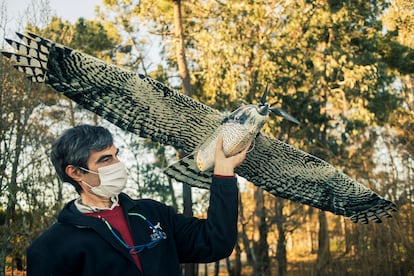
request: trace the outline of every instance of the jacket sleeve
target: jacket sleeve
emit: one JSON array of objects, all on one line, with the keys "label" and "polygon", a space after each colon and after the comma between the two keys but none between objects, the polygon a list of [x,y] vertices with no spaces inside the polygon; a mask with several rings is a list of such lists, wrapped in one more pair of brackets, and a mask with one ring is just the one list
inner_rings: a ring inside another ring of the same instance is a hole
[{"label": "jacket sleeve", "polygon": [[[83,249],[77,250],[73,250],[74,247],[79,247],[78,241],[72,239],[70,235],[57,223],[56,223],[32,242],[26,252],[27,256],[27,275],[31,276],[72,275],[79,275],[83,264],[81,257],[78,252]],[[68,247],[69,243],[73,247]]]},{"label": "jacket sleeve", "polygon": [[27,274],[28,276],[43,275],[52,275],[52,273],[49,268],[50,268],[50,265],[48,265],[49,259],[40,252],[34,249],[32,248],[34,247],[30,247],[27,251]]},{"label": "jacket sleeve", "polygon": [[237,239],[238,200],[237,178],[227,178],[213,177],[210,193],[210,199],[207,214],[207,219],[199,219],[186,217],[182,215],[175,215],[174,224],[175,239],[180,262],[213,262],[227,257],[231,254]]}]

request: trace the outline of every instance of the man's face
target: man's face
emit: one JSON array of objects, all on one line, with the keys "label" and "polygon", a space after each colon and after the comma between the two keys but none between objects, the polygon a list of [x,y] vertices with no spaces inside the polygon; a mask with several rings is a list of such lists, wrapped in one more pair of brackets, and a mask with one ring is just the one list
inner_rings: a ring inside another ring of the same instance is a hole
[{"label": "man's face", "polygon": [[[87,162],[87,166],[89,170],[94,172],[98,172],[98,168],[104,167],[116,163],[120,162],[118,157],[119,149],[112,145],[112,146],[101,151],[91,152]],[[92,186],[99,186],[100,182],[99,175],[91,173],[87,173],[82,176],[84,176],[83,180]]]}]

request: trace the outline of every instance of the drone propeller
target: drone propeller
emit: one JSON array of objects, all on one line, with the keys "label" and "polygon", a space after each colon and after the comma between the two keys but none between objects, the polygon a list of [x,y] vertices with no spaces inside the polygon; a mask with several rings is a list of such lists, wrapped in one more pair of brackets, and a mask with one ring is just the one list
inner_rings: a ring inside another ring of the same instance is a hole
[{"label": "drone propeller", "polygon": [[[285,111],[279,108],[268,108],[268,112],[272,112],[274,114],[292,122],[299,125],[300,123],[297,119],[290,115]],[[259,107],[263,107],[264,108],[265,106],[268,107],[269,105],[266,100],[266,99],[268,95],[268,86],[267,84],[264,92],[260,100]],[[266,109],[267,112],[267,108],[266,107]]]},{"label": "drone propeller", "polygon": [[281,117],[294,123],[299,125],[300,123],[297,119],[290,115],[285,111],[279,108],[270,108],[269,111],[276,115]]},{"label": "drone propeller", "polygon": [[268,86],[267,84],[264,92],[260,100],[260,105],[262,106],[267,104],[266,97],[267,99],[268,91]]}]

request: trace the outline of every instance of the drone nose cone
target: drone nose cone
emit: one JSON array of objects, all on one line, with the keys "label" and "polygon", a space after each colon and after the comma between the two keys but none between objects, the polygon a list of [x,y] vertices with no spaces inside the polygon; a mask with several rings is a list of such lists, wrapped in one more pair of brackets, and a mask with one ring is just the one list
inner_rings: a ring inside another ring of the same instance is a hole
[{"label": "drone nose cone", "polygon": [[268,114],[269,110],[269,106],[267,103],[263,105],[259,105],[258,108],[258,113],[263,116],[266,116]]}]

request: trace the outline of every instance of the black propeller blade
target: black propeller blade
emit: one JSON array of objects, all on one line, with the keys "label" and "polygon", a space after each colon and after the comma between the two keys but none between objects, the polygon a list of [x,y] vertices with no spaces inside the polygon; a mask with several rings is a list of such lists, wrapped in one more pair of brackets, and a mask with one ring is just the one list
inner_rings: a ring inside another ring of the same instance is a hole
[{"label": "black propeller blade", "polygon": [[[297,119],[290,115],[285,111],[279,108],[269,108],[268,110],[274,114],[292,122],[299,125],[300,123]],[[268,86],[267,84],[264,92],[260,100],[259,107],[268,106],[270,106],[269,105],[266,100],[266,99],[268,95]]]},{"label": "black propeller blade", "polygon": [[260,100],[260,105],[266,105],[267,101],[266,100],[268,93],[268,86],[267,84],[264,92]]},{"label": "black propeller blade", "polygon": [[290,121],[299,125],[300,123],[297,119],[290,115],[285,111],[279,108],[271,108],[268,110],[276,115],[280,116],[285,119]]}]

